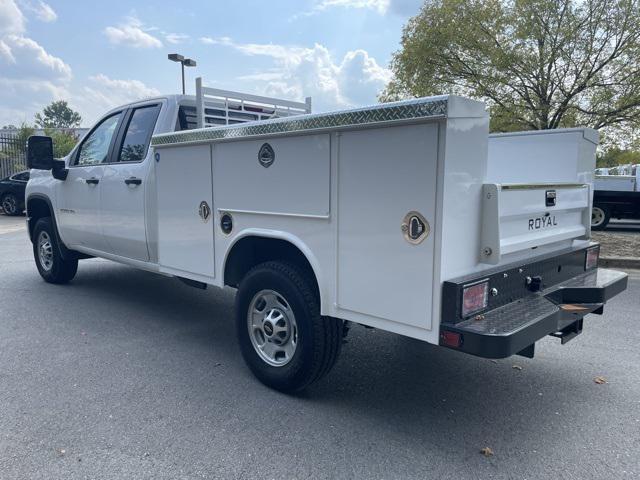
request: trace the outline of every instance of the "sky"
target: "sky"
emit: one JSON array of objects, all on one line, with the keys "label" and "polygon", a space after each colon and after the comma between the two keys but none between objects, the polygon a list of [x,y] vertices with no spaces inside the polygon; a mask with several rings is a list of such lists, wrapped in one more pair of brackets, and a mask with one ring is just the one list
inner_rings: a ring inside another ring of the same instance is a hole
[{"label": "sky", "polygon": [[376,103],[378,94],[391,77],[389,63],[393,52],[398,50],[403,24],[420,9],[421,0],[227,0],[174,1],[158,0],[140,1],[0,0],[0,125],[33,123],[33,115],[54,100],[64,99],[83,116],[82,126],[91,126],[103,112],[115,106],[149,96],[180,93],[180,65],[167,60],[167,53],[180,53],[197,61],[197,67],[186,69],[187,93],[195,93],[195,77],[201,76],[207,86],[295,100],[311,96],[315,113]]}]

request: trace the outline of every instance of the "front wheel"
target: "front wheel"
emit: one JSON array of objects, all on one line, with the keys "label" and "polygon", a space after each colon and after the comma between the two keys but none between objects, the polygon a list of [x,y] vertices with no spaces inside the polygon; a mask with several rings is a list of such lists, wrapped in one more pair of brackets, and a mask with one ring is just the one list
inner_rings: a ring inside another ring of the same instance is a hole
[{"label": "front wheel", "polygon": [[61,254],[54,225],[50,217],[46,217],[38,220],[34,228],[33,237],[33,252],[36,265],[41,276],[47,283],[62,284],[67,283],[73,279],[77,271],[78,263],[77,258],[63,258]]},{"label": "front wheel", "polygon": [[319,300],[310,275],[295,265],[283,262],[272,261],[261,264],[253,268],[240,283],[236,298],[236,327],[243,358],[255,376],[265,385],[284,392],[299,391],[326,375],[335,363],[341,348],[343,326],[341,320],[320,315]]},{"label": "front wheel", "polygon": [[610,212],[608,208],[604,206],[594,205],[592,209],[591,226],[591,230],[602,230],[608,225],[610,218]]}]

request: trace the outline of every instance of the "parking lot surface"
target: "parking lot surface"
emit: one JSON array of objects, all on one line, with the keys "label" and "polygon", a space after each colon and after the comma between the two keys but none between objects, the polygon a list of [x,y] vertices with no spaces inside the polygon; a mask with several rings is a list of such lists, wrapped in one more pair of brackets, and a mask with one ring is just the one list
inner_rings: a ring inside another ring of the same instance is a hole
[{"label": "parking lot surface", "polygon": [[[17,225],[0,215],[0,479],[106,479],[279,478],[624,479],[640,479],[640,276],[633,274],[627,291],[607,305],[604,316],[588,316],[583,334],[564,346],[550,337],[538,343],[535,360],[518,357],[496,361],[481,359],[383,332],[354,327],[332,374],[299,396],[287,396],[268,389],[256,381],[243,364],[234,335],[232,290],[196,290],[171,279],[96,259],[81,262],[77,278],[67,287],[45,284],[36,272],[22,218]],[[494,454],[486,457],[479,452],[487,446]]]}]

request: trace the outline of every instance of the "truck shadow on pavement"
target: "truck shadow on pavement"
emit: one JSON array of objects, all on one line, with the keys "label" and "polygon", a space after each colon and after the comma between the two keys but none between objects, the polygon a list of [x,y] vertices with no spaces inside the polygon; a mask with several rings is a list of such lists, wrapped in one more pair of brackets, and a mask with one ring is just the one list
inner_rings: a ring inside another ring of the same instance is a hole
[{"label": "truck shadow on pavement", "polygon": [[[135,355],[136,344],[155,343],[190,364],[192,378],[180,378],[181,387],[200,390],[207,384],[216,389],[233,385],[232,392],[242,395],[243,385],[255,393],[254,402],[267,404],[275,398],[286,404],[305,405],[304,410],[329,407],[349,416],[355,412],[362,421],[371,422],[403,436],[410,434],[420,438],[431,437],[433,442],[446,444],[474,437],[479,441],[496,428],[513,430],[513,436],[532,435],[527,442],[534,446],[537,440],[556,433],[560,419],[581,418],[581,402],[606,402],[598,397],[587,400],[593,389],[592,377],[585,377],[575,351],[561,350],[560,345],[550,339],[541,342],[543,347],[535,360],[518,357],[494,361],[473,357],[404,337],[354,326],[335,368],[325,379],[297,396],[286,396],[261,386],[244,366],[236,344],[233,316],[233,291],[213,289],[202,291],[183,285],[180,281],[97,260],[82,263],[72,288],[73,297],[90,299],[93,306],[91,315],[79,308],[74,314],[74,322],[79,329],[102,331],[106,317],[112,335],[125,337],[130,344],[129,354]],[[212,366],[224,366],[224,380]],[[148,369],[155,369],[153,362],[145,364]]]}]

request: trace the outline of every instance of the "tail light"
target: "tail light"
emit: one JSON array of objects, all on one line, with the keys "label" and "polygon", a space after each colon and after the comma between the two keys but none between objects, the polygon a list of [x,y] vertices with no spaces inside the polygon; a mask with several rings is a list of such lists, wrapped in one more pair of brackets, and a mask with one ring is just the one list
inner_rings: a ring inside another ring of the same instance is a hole
[{"label": "tail light", "polygon": [[599,250],[600,250],[599,246],[592,247],[586,250],[585,261],[585,270],[589,270],[597,267],[598,263],[599,255]]},{"label": "tail light", "polygon": [[463,287],[462,302],[462,317],[467,317],[483,310],[488,306],[489,283],[488,278],[479,282],[469,285]]}]

